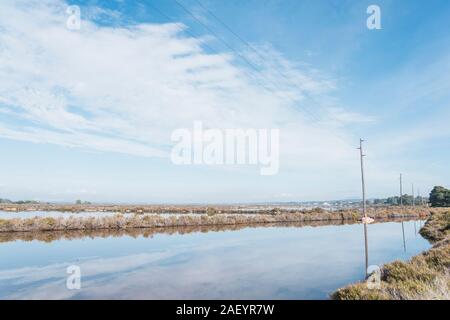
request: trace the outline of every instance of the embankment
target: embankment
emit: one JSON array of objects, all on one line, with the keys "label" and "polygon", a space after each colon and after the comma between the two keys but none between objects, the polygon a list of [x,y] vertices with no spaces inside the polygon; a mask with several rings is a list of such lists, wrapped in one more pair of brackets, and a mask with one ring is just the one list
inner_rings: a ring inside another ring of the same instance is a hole
[{"label": "embankment", "polygon": [[[210,212],[206,214],[179,214],[175,215],[145,214],[117,214],[113,216],[104,216],[100,213],[94,217],[77,217],[75,213],[64,217],[56,217],[14,218],[0,219],[0,232],[25,232],[48,231],[85,230],[97,230],[106,229],[117,230],[137,228],[186,227],[191,226],[236,225],[250,224],[325,221],[358,221],[362,218],[360,212],[355,210],[332,211],[316,210],[293,212],[274,211],[270,213],[246,214],[234,214]],[[438,212],[440,209],[410,208],[391,210],[374,210],[370,212],[370,216],[376,219],[411,218],[425,218],[432,212]]]},{"label": "embankment", "polygon": [[[356,220],[340,221],[342,220],[333,220],[331,221],[312,221],[280,223],[248,224],[224,225],[195,226],[175,227],[141,228],[115,229],[104,229],[51,231],[11,232],[0,232],[0,243],[14,241],[18,240],[23,241],[40,241],[48,243],[59,240],[69,240],[87,238],[97,238],[118,237],[127,236],[135,238],[142,237],[147,238],[151,238],[156,235],[162,234],[171,235],[175,234],[204,233],[213,232],[236,231],[249,228],[274,227],[281,228],[301,228],[306,226],[311,227],[346,225],[361,223]],[[415,218],[391,218],[389,219],[377,220],[373,223],[382,223],[388,221],[408,221]]]},{"label": "embankment", "polygon": [[434,243],[433,248],[414,257],[406,262],[397,261],[384,265],[381,269],[381,284],[379,288],[369,289],[365,282],[350,285],[340,289],[332,294],[332,299],[343,300],[430,300],[441,299],[446,300],[450,299],[450,212],[447,207],[446,211],[434,211],[420,232],[422,236]]}]

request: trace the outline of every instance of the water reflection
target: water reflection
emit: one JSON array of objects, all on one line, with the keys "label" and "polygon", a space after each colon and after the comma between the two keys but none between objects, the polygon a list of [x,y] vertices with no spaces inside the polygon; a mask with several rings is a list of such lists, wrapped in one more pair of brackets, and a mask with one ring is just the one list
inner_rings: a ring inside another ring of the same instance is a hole
[{"label": "water reflection", "polygon": [[355,224],[358,222],[344,222],[338,221],[320,221],[300,222],[252,224],[220,225],[189,226],[179,227],[138,228],[120,229],[107,229],[85,230],[49,231],[23,232],[0,232],[0,243],[19,240],[26,241],[36,241],[51,242],[59,240],[73,240],[83,238],[93,239],[97,238],[120,237],[127,236],[135,238],[141,237],[148,238],[152,238],[156,235],[160,234],[173,235],[180,235],[199,232],[202,233],[228,231],[236,231],[248,228],[267,228],[274,227],[283,228],[296,227],[298,228],[307,226],[313,227],[333,225]]},{"label": "water reflection", "polygon": [[[405,236],[405,222],[413,225],[414,229],[414,234],[416,238],[418,235],[416,223],[418,223],[420,229],[422,226],[423,220],[412,220],[414,221],[408,220],[410,221],[403,219],[398,219],[397,221],[401,223],[402,236],[403,252],[407,254],[407,249],[406,242],[407,244],[407,239]],[[364,253],[365,253],[364,257],[365,263],[364,262],[366,273],[365,271],[366,277],[370,276],[369,267],[369,255],[368,224],[363,224],[364,234]],[[381,221],[377,221],[378,223]]]},{"label": "water reflection", "polygon": [[[26,241],[37,241],[50,242],[60,240],[73,240],[83,238],[90,238],[88,239],[115,237],[129,236],[135,238],[142,237],[151,238],[155,235],[162,234],[173,235],[177,234],[181,235],[198,232],[205,233],[210,232],[231,231],[235,231],[247,228],[263,228],[274,227],[283,228],[296,227],[298,228],[307,226],[310,227],[348,225],[361,223],[357,221],[348,221],[334,220],[332,221],[318,221],[296,222],[259,223],[251,224],[221,225],[215,225],[172,227],[142,228],[116,229],[77,230],[53,231],[17,232],[0,232],[0,243],[19,240]],[[372,224],[390,222],[415,221],[410,218],[391,218],[387,219],[378,219]]]},{"label": "water reflection", "polygon": [[402,220],[401,224],[402,226],[402,230],[403,244],[404,250],[406,253],[406,245],[405,236],[404,227],[404,223]]},{"label": "water reflection", "polygon": [[[387,222],[364,226],[365,258],[361,250],[361,233],[360,224],[335,225],[276,224],[261,226],[235,226],[151,229],[108,232],[104,231],[61,233],[1,235],[4,242],[0,244],[0,298],[5,299],[39,298],[56,299],[89,299],[93,298],[128,299],[167,299],[326,299],[329,293],[344,285],[364,279],[365,273],[361,273],[361,263],[364,258],[368,265],[368,228],[370,228],[370,252],[371,262],[378,265],[397,259],[406,259],[430,247],[429,243],[411,232],[405,233],[405,237],[408,242],[408,253],[398,248],[399,222]],[[81,266],[82,290],[66,290],[66,267],[74,264]],[[414,221],[404,221],[404,230],[412,230]]]},{"label": "water reflection", "polygon": [[365,253],[365,268],[366,278],[367,278],[369,274],[368,273],[369,261],[368,244],[368,235],[367,224],[365,223],[363,224],[364,228],[364,235]]}]

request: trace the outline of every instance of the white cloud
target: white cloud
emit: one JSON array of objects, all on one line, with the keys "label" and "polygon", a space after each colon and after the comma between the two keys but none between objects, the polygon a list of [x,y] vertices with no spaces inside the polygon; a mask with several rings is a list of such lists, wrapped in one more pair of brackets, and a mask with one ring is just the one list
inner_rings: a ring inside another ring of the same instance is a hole
[{"label": "white cloud", "polygon": [[324,122],[329,125],[341,126],[349,124],[360,123],[369,123],[375,121],[375,117],[345,110],[345,109],[338,107],[330,107],[325,109],[326,114]]},{"label": "white cloud", "polygon": [[[66,28],[66,4],[60,0],[26,1],[5,0],[0,3],[0,137],[37,143],[53,144],[90,150],[124,153],[144,157],[167,157],[170,150],[172,131],[178,128],[192,128],[194,120],[201,120],[206,127],[227,128],[280,128],[280,172],[294,170],[302,175],[303,181],[315,181],[325,170],[335,173],[334,180],[347,174],[357,176],[354,142],[342,124],[369,121],[367,117],[333,106],[328,98],[338,86],[335,79],[309,66],[288,60],[269,45],[257,46],[259,55],[251,51],[242,53],[260,72],[254,70],[232,53],[208,54],[201,47],[209,38],[188,38],[183,31],[187,28],[183,23],[121,25],[112,27],[95,24],[96,19],[120,19],[120,14],[96,8],[82,9],[81,31],[71,31]],[[302,188],[320,188],[312,184]]]}]

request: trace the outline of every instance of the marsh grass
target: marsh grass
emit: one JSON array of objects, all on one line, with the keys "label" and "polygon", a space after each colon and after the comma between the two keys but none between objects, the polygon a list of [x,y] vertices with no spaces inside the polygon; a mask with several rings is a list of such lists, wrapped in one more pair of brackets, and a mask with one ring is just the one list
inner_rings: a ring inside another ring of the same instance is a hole
[{"label": "marsh grass", "polygon": [[[313,211],[310,210],[293,212],[288,212],[277,209],[266,213],[250,214],[223,213],[215,208],[209,208],[202,214],[188,214],[166,215],[137,213],[125,215],[120,213],[110,216],[100,214],[94,217],[77,217],[76,214],[66,217],[59,217],[53,218],[47,217],[0,219],[0,232],[22,232],[49,231],[80,230],[110,229],[112,230],[138,228],[169,227],[200,226],[223,225],[256,224],[296,222],[323,221],[359,221],[362,215],[356,210],[330,211],[319,210]],[[397,213],[384,210],[379,210],[370,214],[378,220],[412,217],[416,218],[428,214],[427,212],[419,211]]]},{"label": "marsh grass", "polygon": [[448,212],[443,212],[439,214],[432,215],[429,220],[425,225],[420,231],[420,234],[426,238],[432,241],[439,241],[450,237],[450,211],[446,211]]},{"label": "marsh grass", "polygon": [[[103,238],[111,237],[130,236],[134,238],[141,237],[150,238],[157,234],[184,234],[198,232],[204,233],[211,232],[234,231],[240,230],[246,228],[257,228],[266,227],[289,228],[314,227],[336,225],[348,225],[360,223],[358,220],[317,220],[313,221],[262,223],[251,223],[228,225],[196,225],[180,227],[169,226],[167,227],[150,227],[104,229],[71,229],[48,231],[37,230],[33,231],[0,232],[0,243],[19,240],[26,241],[42,241],[49,242],[62,239],[72,240],[73,239],[102,237]],[[412,218],[398,218],[396,219],[378,220],[374,223],[381,223],[389,221],[408,221]],[[144,216],[142,220],[148,220],[148,216]],[[203,214],[201,220],[207,219]],[[176,217],[170,217],[171,220]],[[173,221],[168,223],[173,224]]]},{"label": "marsh grass", "polygon": [[[315,227],[330,225],[344,225],[343,221],[311,221],[307,222],[270,223],[262,224],[247,224],[225,225],[209,225],[177,227],[141,228],[114,229],[69,230],[47,231],[23,232],[4,232],[0,233],[0,243],[18,240],[27,241],[42,241],[49,242],[64,239],[70,240],[84,238],[92,238],[100,237],[102,238],[128,236],[135,238],[140,237],[150,238],[158,234],[185,234],[199,232],[203,233],[229,231],[235,231],[247,228],[273,227],[282,228],[298,228],[306,226]],[[357,223],[356,221],[349,221],[344,224],[352,224]]]},{"label": "marsh grass", "polygon": [[209,206],[206,210],[206,214],[209,216],[213,216],[218,213],[218,210],[214,208],[210,207]]},{"label": "marsh grass", "polygon": [[345,300],[376,300],[381,299],[404,300],[448,300],[450,297],[450,239],[449,235],[450,217],[450,211],[437,211],[432,214],[420,232],[424,237],[435,243],[433,247],[429,250],[412,258],[406,262],[397,261],[387,264],[382,267],[382,272],[381,285],[379,289],[369,289],[364,282],[353,284],[338,290],[332,294],[332,299]]}]

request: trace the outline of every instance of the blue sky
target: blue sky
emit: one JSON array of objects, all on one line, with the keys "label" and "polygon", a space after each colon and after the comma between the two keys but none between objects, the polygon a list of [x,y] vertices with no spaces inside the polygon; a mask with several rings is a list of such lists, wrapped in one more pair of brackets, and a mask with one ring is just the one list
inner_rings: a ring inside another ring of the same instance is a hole
[{"label": "blue sky", "polygon": [[[368,197],[382,197],[397,194],[399,172],[405,175],[405,190],[410,191],[412,182],[425,194],[435,185],[448,186],[450,147],[450,36],[448,32],[450,5],[449,1],[245,1],[177,0],[195,19],[174,0],[156,1],[7,1],[0,3],[0,167],[0,198],[71,201],[78,199],[100,202],[236,202],[322,200],[358,197],[360,193],[358,139],[365,137]],[[180,127],[191,128],[193,120],[201,120],[212,128],[276,128],[280,130],[280,170],[276,176],[260,176],[257,168],[249,166],[176,166],[167,155],[171,148],[170,133]],[[65,28],[67,5],[79,5],[81,9],[81,29],[76,31]],[[381,9],[382,30],[368,30],[366,7],[376,3]],[[283,99],[264,88],[273,84],[292,99]],[[213,17],[210,11],[257,51],[258,55]],[[250,68],[247,61],[257,68]]]}]

